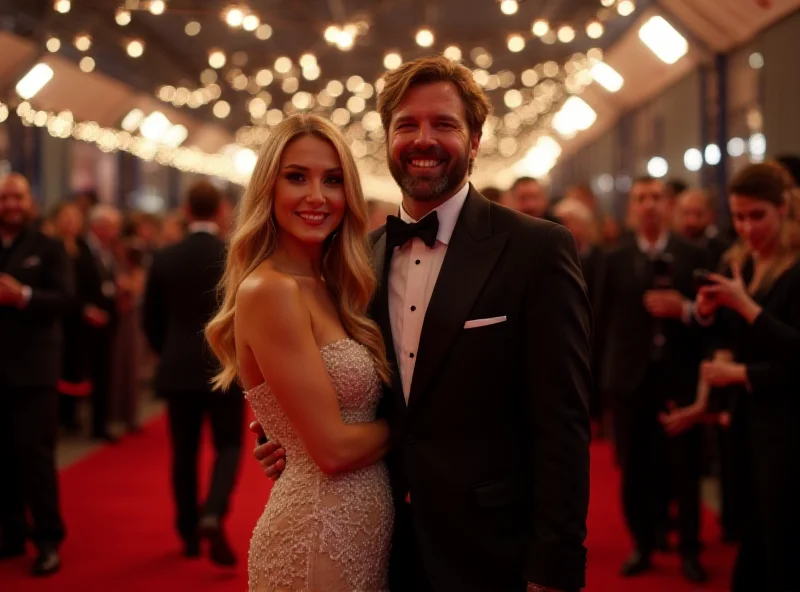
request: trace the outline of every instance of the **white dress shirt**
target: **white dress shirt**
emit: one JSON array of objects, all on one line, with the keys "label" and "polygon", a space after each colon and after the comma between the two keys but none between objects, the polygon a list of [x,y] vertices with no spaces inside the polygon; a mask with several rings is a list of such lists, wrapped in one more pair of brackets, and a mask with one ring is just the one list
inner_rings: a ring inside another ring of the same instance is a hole
[{"label": "white dress shirt", "polygon": [[207,221],[196,221],[188,224],[188,230],[190,234],[200,233],[201,232],[217,236],[220,230],[219,225],[213,222]]},{"label": "white dress shirt", "polygon": [[[670,236],[669,232],[664,232],[659,237],[655,243],[650,243],[646,238],[641,235],[637,234],[636,239],[639,250],[650,257],[651,259],[665,252]],[[694,311],[694,303],[690,300],[683,298],[681,320],[686,325],[691,324]]]},{"label": "white dress shirt", "polygon": [[[471,186],[467,183],[455,195],[432,211],[437,212],[439,223],[436,242],[432,248],[428,248],[420,238],[416,237],[394,250],[388,281],[388,302],[392,334],[405,400],[408,400],[424,318],[456,223]],[[417,222],[400,207],[400,219],[407,223]]]}]

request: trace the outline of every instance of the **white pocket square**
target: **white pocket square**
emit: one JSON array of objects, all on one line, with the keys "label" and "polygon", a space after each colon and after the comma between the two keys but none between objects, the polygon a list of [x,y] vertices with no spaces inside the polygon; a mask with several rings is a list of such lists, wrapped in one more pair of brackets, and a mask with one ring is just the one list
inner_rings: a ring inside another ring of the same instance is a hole
[{"label": "white pocket square", "polygon": [[21,266],[24,268],[28,268],[37,266],[41,264],[41,259],[37,256],[33,255],[23,260]]},{"label": "white pocket square", "polygon": [[504,322],[507,320],[507,316],[499,316],[497,317],[487,318],[481,319],[477,319],[466,321],[464,325],[464,329],[468,329],[482,327],[496,324]]}]

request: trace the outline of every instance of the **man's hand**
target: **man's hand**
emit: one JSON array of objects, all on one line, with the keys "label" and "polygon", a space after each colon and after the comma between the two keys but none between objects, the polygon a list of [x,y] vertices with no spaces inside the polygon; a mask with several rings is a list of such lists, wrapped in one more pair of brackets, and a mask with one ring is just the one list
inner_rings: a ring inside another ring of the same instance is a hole
[{"label": "man's hand", "polygon": [[98,328],[106,326],[109,322],[109,316],[107,312],[93,305],[88,305],[84,308],[83,315],[84,320],[92,326]]},{"label": "man's hand", "polygon": [[648,312],[655,318],[667,318],[678,319],[682,318],[684,310],[684,299],[681,293],[676,290],[665,290],[648,290],[644,296],[644,305]]},{"label": "man's hand", "polygon": [[696,425],[701,419],[705,411],[702,405],[695,404],[684,407],[676,408],[672,408],[666,413],[659,414],[659,420],[664,427],[665,432],[670,436],[676,436]]},{"label": "man's hand", "polygon": [[742,364],[727,361],[717,360],[703,362],[701,365],[701,378],[713,387],[723,387],[735,384],[747,384],[747,376],[746,367]]},{"label": "man's hand", "polygon": [[261,464],[265,474],[267,477],[274,480],[279,478],[285,468],[285,451],[279,442],[274,440],[266,441],[266,436],[261,425],[256,421],[252,421],[249,426],[250,431],[257,435],[257,443],[253,453],[256,460]]},{"label": "man's hand", "polygon": [[22,303],[24,294],[23,287],[16,279],[6,274],[0,274],[0,304],[5,305],[19,306]]}]

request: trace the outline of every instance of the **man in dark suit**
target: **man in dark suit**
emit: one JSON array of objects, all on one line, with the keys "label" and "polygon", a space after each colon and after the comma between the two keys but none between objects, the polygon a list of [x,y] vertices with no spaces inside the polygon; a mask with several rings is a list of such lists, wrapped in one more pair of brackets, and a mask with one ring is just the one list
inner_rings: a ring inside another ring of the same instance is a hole
[{"label": "man in dark suit", "polygon": [[700,190],[687,190],[678,196],[677,203],[676,230],[686,238],[708,254],[710,269],[717,270],[724,254],[731,246],[731,242],[725,239],[720,233],[714,223],[715,219],[715,208],[711,197],[707,192]]},{"label": "man in dark suit", "polygon": [[[155,382],[156,391],[167,401],[173,453],[173,489],[177,510],[177,529],[184,542],[186,556],[199,556],[200,538],[207,537],[211,544],[211,559],[221,565],[233,565],[236,559],[226,540],[222,526],[238,471],[244,418],[244,397],[239,389],[221,393],[212,391],[211,380],[219,367],[204,338],[204,328],[217,309],[216,289],[223,273],[226,254],[225,243],[218,237],[219,227],[216,222],[220,212],[222,197],[213,185],[203,180],[190,188],[186,202],[186,216],[189,222],[189,235],[180,242],[157,253],[150,269],[144,301],[144,329],[152,347],[160,356]],[[216,456],[208,496],[202,511],[198,504],[197,464],[202,426],[206,417],[210,421]]]},{"label": "man in dark suit", "polygon": [[543,219],[552,222],[558,222],[550,210],[550,198],[544,185],[537,179],[530,177],[521,177],[515,180],[508,192],[509,200],[508,206],[516,210],[533,217]]},{"label": "man in dark suit", "polygon": [[74,284],[65,250],[61,244],[34,229],[30,217],[32,200],[28,183],[22,175],[12,174],[0,179],[0,330],[3,337],[0,341],[0,472],[3,483],[0,487],[0,559],[23,555],[29,533],[26,512],[30,511],[33,522],[30,534],[39,551],[33,570],[35,576],[49,575],[60,568],[58,548],[66,533],[59,508],[57,476],[54,454],[58,408],[57,382],[60,376],[62,351],[61,318],[73,304]]},{"label": "man in dark suit", "polygon": [[[490,110],[488,99],[463,66],[440,56],[414,60],[387,74],[379,105],[386,135],[391,172],[404,194],[400,217],[390,217],[386,226],[372,234],[373,262],[379,282],[371,314],[381,328],[394,377],[383,398],[383,412],[391,424],[392,450],[387,459],[393,488],[396,513],[389,584],[394,591],[490,591],[559,590],[574,592],[584,586],[586,518],[588,499],[590,356],[590,311],[573,238],[563,227],[515,212],[486,200],[467,180],[478,151],[483,123]],[[268,443],[257,449],[270,474],[279,469],[277,443]]]},{"label": "man in dark suit", "polygon": [[117,438],[108,431],[108,421],[111,383],[112,345],[117,323],[117,265],[113,250],[121,232],[122,217],[119,211],[111,205],[102,204],[94,207],[89,214],[89,230],[86,236],[86,244],[91,252],[93,264],[88,270],[87,290],[89,298],[84,309],[84,319],[88,325],[87,338],[91,352],[92,406],[92,434],[94,438],[107,442],[115,442]]},{"label": "man in dark suit", "polygon": [[659,415],[672,406],[682,407],[695,401],[702,350],[698,333],[692,328],[693,270],[707,268],[706,254],[678,235],[670,233],[671,208],[660,181],[647,177],[634,181],[630,195],[631,213],[637,231],[607,256],[601,325],[605,338],[602,383],[603,390],[613,395],[615,434],[622,473],[623,509],[637,549],[623,568],[623,575],[632,576],[650,568],[650,556],[656,544],[657,528],[663,501],[658,492],[672,489],[678,502],[680,545],[684,576],[693,581],[703,581],[707,577],[699,562],[699,487],[701,444],[700,429],[693,428],[669,440],[659,422]]}]

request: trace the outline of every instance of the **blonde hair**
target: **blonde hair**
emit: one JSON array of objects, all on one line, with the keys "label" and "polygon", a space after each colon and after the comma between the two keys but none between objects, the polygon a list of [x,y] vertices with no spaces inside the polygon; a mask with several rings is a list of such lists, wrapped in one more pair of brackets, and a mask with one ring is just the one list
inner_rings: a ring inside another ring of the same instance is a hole
[{"label": "blonde hair", "polygon": [[[741,195],[753,199],[766,202],[778,207],[787,206],[788,216],[782,220],[776,256],[761,278],[754,278],[747,290],[752,294],[773,285],[797,260],[800,245],[794,235],[797,220],[793,218],[791,209],[793,196],[792,188],[782,168],[771,163],[752,164],[739,171],[730,184],[729,193]],[[739,240],[723,255],[723,261],[731,267],[736,266],[741,269],[747,260],[753,256],[752,250]]]},{"label": "blonde hair", "polygon": [[347,206],[341,226],[327,239],[322,268],[322,274],[338,308],[340,319],[348,335],[365,346],[369,350],[381,378],[388,383],[389,371],[384,344],[379,328],[366,314],[377,284],[370,262],[367,240],[368,215],[355,162],[340,131],[329,121],[313,115],[296,115],[287,119],[274,129],[261,149],[256,165],[239,207],[228,251],[226,267],[219,288],[222,306],[206,328],[206,339],[223,367],[211,382],[216,389],[226,389],[237,379],[238,371],[235,343],[235,302],[239,286],[260,263],[274,252],[279,237],[274,215],[274,189],[282,155],[289,144],[297,138],[312,135],[330,143],[338,154],[342,168]]}]

